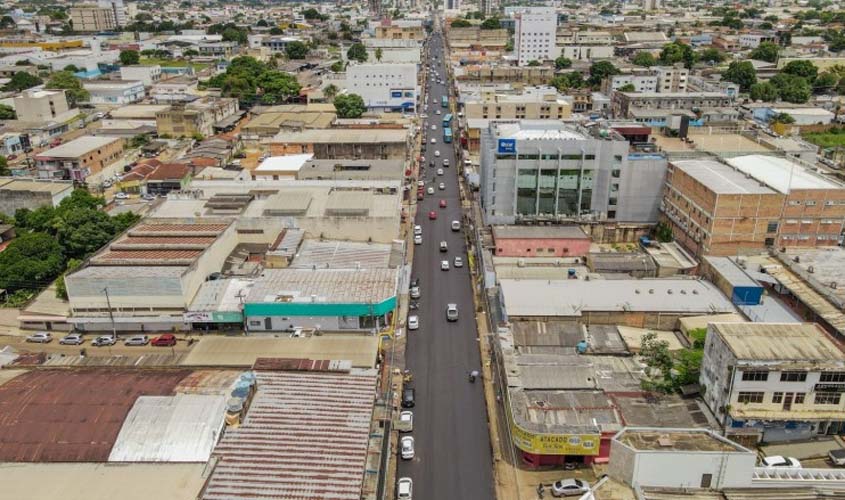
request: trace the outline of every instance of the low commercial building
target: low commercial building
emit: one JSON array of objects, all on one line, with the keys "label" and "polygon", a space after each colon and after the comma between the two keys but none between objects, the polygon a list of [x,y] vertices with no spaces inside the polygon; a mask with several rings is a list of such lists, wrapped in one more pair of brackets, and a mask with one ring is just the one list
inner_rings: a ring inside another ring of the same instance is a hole
[{"label": "low commercial building", "polygon": [[346,79],[345,88],[348,92],[361,96],[367,109],[381,111],[415,111],[419,90],[417,74],[417,65],[412,63],[398,64],[378,64],[350,64],[346,69]]},{"label": "low commercial building", "polygon": [[13,218],[16,211],[22,209],[34,210],[43,206],[56,207],[65,198],[71,195],[73,188],[73,183],[69,181],[55,180],[51,181],[22,179],[0,178],[0,213]]},{"label": "low commercial building", "polygon": [[584,256],[590,251],[591,239],[577,226],[493,226],[492,230],[495,250],[493,255],[507,257],[577,257]]},{"label": "low commercial building", "polygon": [[265,331],[292,331],[296,328],[311,328],[323,331],[364,331],[377,332],[389,326],[396,303],[398,280],[397,269],[266,269],[261,277],[257,279],[244,303],[244,313],[247,329],[252,332]]},{"label": "low commercial building", "polygon": [[110,80],[83,81],[83,88],[90,93],[89,102],[93,104],[123,105],[141,101],[145,96],[145,91],[144,82],[137,80],[130,80],[124,81]]},{"label": "low commercial building", "polygon": [[306,105],[299,104],[274,106],[260,112],[241,127],[241,135],[246,139],[256,139],[272,137],[283,131],[295,132],[310,129],[327,129],[331,127],[337,117],[336,109],[333,104],[322,104],[310,103]]},{"label": "low commercial building", "polygon": [[809,439],[818,435],[845,435],[845,400],[841,397],[845,391],[845,354],[818,325],[812,323],[792,324],[758,323],[711,323],[708,328],[699,382],[708,389],[704,394],[704,401],[723,426],[727,435],[755,436],[759,441],[772,442]]},{"label": "low commercial building", "polygon": [[150,97],[158,103],[170,103],[189,102],[198,99],[199,95],[197,91],[198,83],[198,79],[188,76],[180,76],[155,83],[150,90]]},{"label": "low commercial building", "polygon": [[296,177],[307,161],[314,156],[311,154],[295,154],[297,155],[275,156],[269,157],[262,161],[251,173],[252,180],[267,180],[292,179]]},{"label": "low commercial building", "polygon": [[459,82],[498,83],[522,83],[526,85],[546,85],[554,77],[555,71],[552,66],[516,66],[493,64],[483,64],[463,67],[454,67],[453,72],[454,78]]},{"label": "low commercial building", "polygon": [[391,24],[383,24],[375,27],[375,38],[379,39],[400,40],[412,40],[418,42],[424,42],[426,34],[425,31],[421,25],[413,26],[402,26]]},{"label": "low commercial building", "polygon": [[17,120],[25,122],[63,122],[69,120],[78,114],[78,109],[69,107],[66,97],[66,90],[38,90],[28,89],[15,96],[13,100]]},{"label": "low commercial building", "polygon": [[660,110],[664,109],[681,110],[689,111],[694,109],[721,108],[731,107],[733,103],[733,98],[726,94],[717,92],[645,92],[641,93],[633,92],[614,92],[612,98],[612,111],[614,116],[618,118],[630,118],[632,110],[639,109]]},{"label": "low commercial building", "polygon": [[271,154],[277,156],[308,153],[313,154],[315,159],[406,159],[408,152],[409,134],[406,129],[330,129],[326,130],[306,130],[299,132],[281,132],[271,139],[264,140],[269,146]]},{"label": "low commercial building", "polygon": [[204,98],[189,103],[175,104],[167,109],[156,113],[156,127],[159,135],[168,135],[172,137],[188,137],[199,135],[206,137],[214,135],[214,125],[239,114],[238,100],[234,98]]},{"label": "low commercial building", "polygon": [[546,119],[557,120],[569,118],[572,112],[572,107],[569,101],[562,98],[553,87],[530,87],[525,89],[520,93],[499,93],[482,89],[477,95],[462,95],[464,113],[467,120],[480,119],[542,120]]},{"label": "low commercial building", "polygon": [[105,167],[117,161],[123,155],[125,143],[122,138],[98,136],[83,136],[60,146],[44,151],[35,156],[35,162],[39,178],[54,180],[58,179],[80,181],[85,181],[87,176],[99,172]]},{"label": "low commercial building", "polygon": [[335,160],[327,160],[309,159],[296,174],[297,180],[380,180],[401,181],[405,175],[405,161],[400,159],[372,159],[350,160],[339,159]]},{"label": "low commercial building", "polygon": [[162,71],[161,66],[156,64],[157,65],[143,65],[121,66],[120,71],[121,79],[125,81],[141,81],[145,87],[149,87],[154,85],[160,81],[162,76]]}]

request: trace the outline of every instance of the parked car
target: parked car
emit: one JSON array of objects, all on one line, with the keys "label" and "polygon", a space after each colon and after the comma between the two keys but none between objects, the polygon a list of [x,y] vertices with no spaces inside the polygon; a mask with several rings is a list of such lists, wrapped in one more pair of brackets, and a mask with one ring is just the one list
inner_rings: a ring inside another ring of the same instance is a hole
[{"label": "parked car", "polygon": [[415,235],[414,238],[414,243],[418,245],[420,245],[423,243],[423,239],[421,235]]},{"label": "parked car", "polygon": [[403,477],[398,480],[397,485],[397,500],[412,500],[412,493],[413,483],[412,479],[407,477]]},{"label": "parked car", "polygon": [[462,257],[458,256],[457,255],[454,259],[454,266],[455,268],[459,268],[463,267],[463,264]]},{"label": "parked car", "polygon": [[401,411],[399,417],[399,421],[397,427],[400,432],[413,432],[413,411]]},{"label": "parked car", "polygon": [[156,195],[149,193],[145,193],[142,197],[143,200],[148,201],[152,201],[156,199]]},{"label": "parked car", "polygon": [[128,199],[129,199],[129,195],[127,193],[123,192],[119,192],[114,195],[115,199],[123,200]]},{"label": "parked car", "polygon": [[589,491],[590,491],[590,485],[579,479],[562,479],[552,484],[551,490],[552,496],[557,497],[581,496]]},{"label": "parked car", "polygon": [[451,303],[447,305],[446,313],[447,321],[458,321],[458,309],[456,304]]},{"label": "parked car", "polygon": [[97,337],[93,340],[92,345],[98,347],[115,345],[116,341],[115,337],[106,335],[108,336],[101,336]]},{"label": "parked car", "polygon": [[827,453],[833,465],[840,466],[845,466],[845,449],[840,448],[831,450]]},{"label": "parked car", "polygon": [[129,346],[143,346],[149,344],[149,338],[145,335],[138,335],[127,338],[124,342],[124,345]]},{"label": "parked car", "polygon": [[408,317],[407,326],[408,330],[418,330],[419,326],[419,317],[416,315],[412,315]]},{"label": "parked car", "polygon": [[404,408],[410,408],[415,406],[415,389],[411,388],[404,388],[402,395],[402,401],[401,406]]},{"label": "parked car", "polygon": [[62,345],[81,345],[84,341],[82,334],[72,333],[61,338],[59,342]]},{"label": "parked car", "polygon": [[413,299],[419,299],[421,295],[420,287],[418,286],[414,286],[410,288],[410,297]]},{"label": "parked car", "polygon": [[413,459],[415,454],[414,449],[414,438],[411,436],[405,436],[400,439],[401,449],[401,458],[404,460],[409,460]]},{"label": "parked car", "polygon": [[177,342],[175,335],[171,334],[163,334],[159,336],[152,339],[151,344],[154,346],[165,346],[163,347],[171,346],[175,346]]},{"label": "parked car", "polygon": [[802,467],[801,463],[796,459],[792,457],[776,456],[768,456],[763,458],[761,462],[763,467],[779,468],[784,469],[801,469]]},{"label": "parked car", "polygon": [[422,235],[423,230],[421,225],[415,225],[414,228],[414,235]]},{"label": "parked car", "polygon": [[26,342],[39,343],[48,343],[52,341],[52,337],[51,333],[47,332],[37,332],[33,334],[26,337]]}]

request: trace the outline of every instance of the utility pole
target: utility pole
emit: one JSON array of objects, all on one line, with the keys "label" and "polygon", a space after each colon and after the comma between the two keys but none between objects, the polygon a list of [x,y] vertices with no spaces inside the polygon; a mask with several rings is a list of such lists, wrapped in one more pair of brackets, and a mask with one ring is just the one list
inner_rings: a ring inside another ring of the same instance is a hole
[{"label": "utility pole", "polygon": [[107,302],[109,316],[111,321],[113,337],[116,341],[116,328],[115,324],[111,305],[107,287],[103,289],[105,294]]}]

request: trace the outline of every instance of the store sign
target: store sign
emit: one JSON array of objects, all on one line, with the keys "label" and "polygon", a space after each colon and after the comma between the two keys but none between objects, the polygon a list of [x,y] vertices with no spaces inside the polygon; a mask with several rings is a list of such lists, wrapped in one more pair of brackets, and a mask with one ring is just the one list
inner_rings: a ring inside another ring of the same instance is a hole
[{"label": "store sign", "polygon": [[516,154],[516,139],[498,139],[498,145],[497,150],[498,154]]},{"label": "store sign", "polygon": [[815,385],[814,390],[818,392],[834,392],[845,393],[845,384],[839,383],[819,383]]},{"label": "store sign", "polygon": [[212,312],[185,312],[184,315],[184,322],[212,322]]},{"label": "store sign", "polygon": [[511,430],[514,444],[522,450],[529,453],[545,455],[584,455],[591,456],[599,454],[600,434],[538,434],[527,431],[512,423]]}]

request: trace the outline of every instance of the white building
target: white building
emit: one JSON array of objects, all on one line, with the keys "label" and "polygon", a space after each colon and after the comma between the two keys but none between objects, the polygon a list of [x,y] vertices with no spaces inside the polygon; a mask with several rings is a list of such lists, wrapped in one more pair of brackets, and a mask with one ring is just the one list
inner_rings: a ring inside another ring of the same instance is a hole
[{"label": "white building", "polygon": [[404,110],[411,111],[415,110],[418,92],[417,79],[417,64],[354,64],[347,67],[346,74],[346,90],[362,97],[367,108],[381,110]]},{"label": "white building", "polygon": [[585,61],[589,62],[595,59],[606,59],[614,56],[614,50],[613,46],[607,45],[564,45],[562,46],[557,46],[556,50],[551,57],[553,59],[560,55],[574,61]]},{"label": "white building", "polygon": [[764,33],[747,33],[739,35],[739,46],[742,48],[746,48],[751,49],[759,47],[762,42],[777,43],[777,38],[774,34]]},{"label": "white building", "polygon": [[126,26],[129,18],[127,14],[127,10],[123,0],[98,0],[98,6],[102,8],[108,8],[112,10],[117,26]]},{"label": "white building", "polygon": [[162,72],[160,65],[151,65],[147,66],[143,65],[135,65],[133,66],[121,66],[121,80],[127,81],[138,80],[142,82],[144,86],[149,87],[159,82],[161,78]]},{"label": "white building", "polygon": [[36,90],[30,89],[24,91],[13,99],[14,107],[18,120],[25,122],[63,122],[69,120],[78,114],[78,110],[74,108],[69,108],[64,90]]},{"label": "white building", "polygon": [[845,355],[841,350],[818,325],[811,323],[712,323],[708,327],[700,379],[701,385],[707,388],[704,394],[704,401],[724,427],[727,434],[738,432],[746,436],[754,434],[762,441],[773,442],[811,438],[817,435],[845,434],[845,400],[841,397],[845,391]]},{"label": "white building", "polygon": [[102,81],[93,81],[83,82],[83,87],[89,92],[90,96],[89,102],[93,104],[107,104],[120,105],[133,103],[142,100],[145,95],[145,88],[143,82],[139,81],[126,81],[104,80]]},{"label": "white building", "polygon": [[632,72],[615,75],[603,83],[603,90],[607,92],[618,89],[628,84],[634,85],[634,92],[663,93],[671,93],[686,92],[689,78],[689,70],[681,64],[673,66],[659,66],[646,69],[636,69]]},{"label": "white building", "polygon": [[554,7],[531,7],[523,10],[515,15],[516,24],[515,33],[515,48],[519,66],[524,66],[535,60],[540,62],[553,59],[556,47],[557,13]]}]

